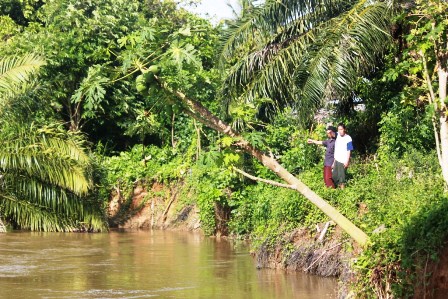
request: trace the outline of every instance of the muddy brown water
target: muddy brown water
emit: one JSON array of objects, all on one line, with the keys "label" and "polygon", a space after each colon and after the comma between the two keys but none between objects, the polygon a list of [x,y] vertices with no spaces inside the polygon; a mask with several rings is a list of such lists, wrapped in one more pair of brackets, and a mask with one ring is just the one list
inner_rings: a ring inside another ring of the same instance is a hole
[{"label": "muddy brown water", "polygon": [[277,298],[282,299],[336,298],[337,281],[333,279],[283,271],[266,269],[257,270],[246,245],[241,242],[214,239],[191,233],[166,231],[113,231],[108,233],[89,234],[85,233],[54,233],[10,232],[0,235],[0,298],[174,298],[219,298],[244,299],[251,298],[264,299]]}]

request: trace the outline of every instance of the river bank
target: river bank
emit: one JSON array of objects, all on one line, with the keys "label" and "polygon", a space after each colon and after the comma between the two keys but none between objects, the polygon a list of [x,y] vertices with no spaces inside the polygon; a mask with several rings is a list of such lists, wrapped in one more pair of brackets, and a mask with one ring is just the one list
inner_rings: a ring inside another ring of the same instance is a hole
[{"label": "river bank", "polygon": [[[411,273],[399,263],[386,261],[385,256],[390,253],[371,245],[366,252],[360,248],[332,222],[316,222],[314,228],[277,229],[283,233],[271,238],[251,239],[251,251],[256,269],[281,269],[328,277],[334,277],[339,279],[339,298],[350,298],[350,294],[363,294],[357,288],[362,286],[380,298],[393,298],[391,285],[395,284],[403,288],[412,288],[413,298],[444,298],[439,296],[448,292],[448,260],[444,257],[445,245],[430,258],[428,253],[409,255],[414,264],[415,273]],[[134,185],[132,193],[125,197],[119,189],[114,191],[109,202],[110,227],[193,231],[204,235],[199,206],[186,203],[180,196],[183,184],[169,185],[154,182],[140,181]],[[218,204],[214,204],[215,229],[212,235],[216,238],[233,238],[228,229],[230,212]],[[387,237],[383,228],[371,236],[375,239]],[[368,208],[361,203],[357,215],[368,214]],[[373,269],[370,275],[364,274],[364,270]],[[360,268],[360,263],[367,265]],[[408,285],[411,280],[414,285]],[[379,257],[378,262],[374,257]],[[384,258],[380,256],[382,251]]]},{"label": "river bank", "polygon": [[[349,262],[355,253],[353,250],[349,253],[346,248],[350,241],[347,236],[343,235],[342,231],[331,222],[317,223],[315,231],[302,228],[295,229],[284,235],[282,239],[274,242],[267,240],[262,241],[261,245],[251,251],[254,261],[254,267],[259,268],[278,269],[301,272],[324,277],[339,277],[344,276],[346,280],[350,278]],[[118,190],[112,192],[108,210],[110,226],[122,229],[156,229],[178,231],[189,231],[204,234],[201,223],[199,208],[195,205],[184,205],[179,199],[179,186],[174,187],[161,184],[156,182],[152,183],[142,181],[135,184],[131,195],[125,196]],[[216,229],[212,237],[219,238],[231,238],[235,237],[228,234],[227,223],[229,215],[218,206],[215,206],[215,213]]]}]

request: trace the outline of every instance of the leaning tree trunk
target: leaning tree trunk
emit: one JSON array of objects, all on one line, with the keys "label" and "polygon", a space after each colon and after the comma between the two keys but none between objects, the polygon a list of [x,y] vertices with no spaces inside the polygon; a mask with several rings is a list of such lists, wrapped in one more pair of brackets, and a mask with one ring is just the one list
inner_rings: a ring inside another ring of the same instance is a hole
[{"label": "leaning tree trunk", "polygon": [[367,235],[350,221],[298,179],[284,168],[273,158],[264,154],[259,150],[252,146],[249,142],[245,140],[227,124],[211,113],[208,109],[198,102],[188,98],[181,92],[173,90],[164,82],[157,77],[156,80],[163,89],[173,94],[185,105],[188,110],[188,114],[209,127],[238,140],[234,145],[250,154],[261,162],[265,166],[273,171],[282,179],[288,183],[291,187],[299,192],[309,200],[337,224],[357,242],[362,246],[366,245],[369,239]]}]

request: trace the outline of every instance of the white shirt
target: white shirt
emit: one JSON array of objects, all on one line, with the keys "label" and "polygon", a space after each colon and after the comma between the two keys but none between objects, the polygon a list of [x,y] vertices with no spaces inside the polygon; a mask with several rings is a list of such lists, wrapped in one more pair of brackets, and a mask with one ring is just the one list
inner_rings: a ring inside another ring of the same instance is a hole
[{"label": "white shirt", "polygon": [[343,136],[338,135],[336,139],[335,146],[334,156],[335,160],[345,165],[348,161],[348,151],[352,151],[353,149],[352,138],[347,134]]}]

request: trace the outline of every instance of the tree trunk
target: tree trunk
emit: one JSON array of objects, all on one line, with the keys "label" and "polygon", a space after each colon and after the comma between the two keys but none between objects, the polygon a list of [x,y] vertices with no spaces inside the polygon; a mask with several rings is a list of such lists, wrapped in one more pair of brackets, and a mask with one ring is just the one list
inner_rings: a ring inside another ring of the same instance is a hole
[{"label": "tree trunk", "polygon": [[174,131],[175,118],[175,114],[173,111],[171,122],[171,138],[172,148],[175,148]]},{"label": "tree trunk", "polygon": [[442,67],[439,65],[438,71],[439,87],[439,97],[440,101],[439,105],[440,127],[440,145],[442,162],[441,165],[443,177],[446,185],[448,186],[448,129],[447,114],[446,116],[447,111],[445,102],[447,93],[447,80],[448,74],[447,69]]},{"label": "tree trunk", "polygon": [[195,118],[194,121],[195,132],[197,136],[196,149],[196,162],[197,160],[198,162],[201,151],[201,138],[200,129],[197,124]]},{"label": "tree trunk", "polygon": [[6,227],[3,223],[1,217],[0,219],[0,233],[6,233]]},{"label": "tree trunk", "polygon": [[190,115],[194,117],[205,125],[238,140],[235,145],[255,157],[265,166],[275,172],[278,176],[289,184],[314,204],[337,224],[357,242],[362,246],[365,246],[369,240],[368,236],[334,208],[293,175],[284,168],[274,159],[264,154],[253,146],[239,135],[227,124],[214,115],[200,103],[188,98],[182,93],[172,89],[163,81],[156,77],[157,81],[163,89],[175,95],[190,111]]}]

